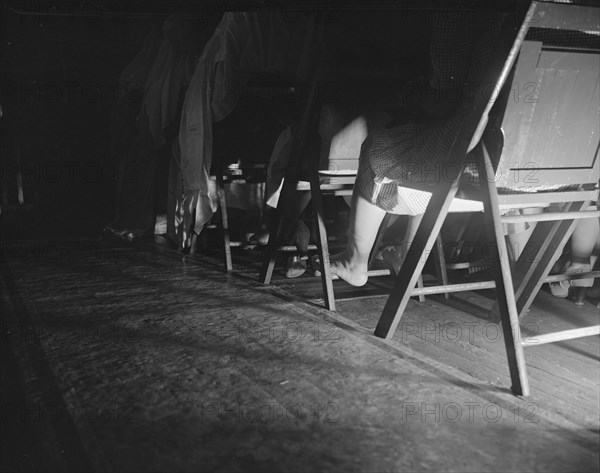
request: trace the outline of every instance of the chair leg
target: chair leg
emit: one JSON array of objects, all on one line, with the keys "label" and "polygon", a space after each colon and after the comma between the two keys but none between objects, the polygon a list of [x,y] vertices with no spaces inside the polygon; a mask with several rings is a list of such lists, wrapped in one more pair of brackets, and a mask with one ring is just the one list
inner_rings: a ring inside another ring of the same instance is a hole
[{"label": "chair leg", "polygon": [[[574,220],[538,222],[532,234],[524,248],[518,260],[513,266],[512,276],[515,292],[517,311],[520,318],[524,317],[531,304],[539,292],[544,281],[549,274],[555,261],[559,258],[563,248],[574,230],[576,224]],[[586,202],[570,202],[563,207],[562,211],[578,211],[585,208]],[[499,310],[496,302],[491,312],[492,318],[499,319]]]},{"label": "chair leg", "polygon": [[[424,287],[422,274],[420,274],[417,281],[417,286],[418,288],[422,288]],[[420,294],[418,296],[420,302],[424,302],[426,300],[424,295]]]},{"label": "chair leg", "polygon": [[484,216],[485,226],[489,241],[495,244],[496,251],[493,258],[493,270],[501,322],[512,385],[511,389],[515,394],[525,396],[529,395],[529,387],[521,337],[519,322],[507,248],[499,208],[497,192],[494,183],[493,169],[489,155],[484,144],[480,165],[480,184],[483,189]]},{"label": "chair leg", "polygon": [[194,232],[191,236],[190,239],[189,255],[192,256],[196,254],[196,247],[198,243],[198,234]]},{"label": "chair leg", "polygon": [[282,215],[289,214],[290,204],[293,200],[295,196],[295,190],[297,186],[297,180],[286,177],[284,180],[276,210],[272,212],[269,225],[269,238],[265,250],[261,270],[259,277],[259,281],[264,284],[270,284],[274,269],[278,247],[282,239]]},{"label": "chair leg", "polygon": [[221,216],[221,222],[222,228],[225,257],[226,269],[228,272],[232,272],[232,260],[230,238],[228,223],[227,207],[224,183],[222,173],[218,173],[216,177],[218,198]]},{"label": "chair leg", "polygon": [[[436,240],[435,253],[435,266],[438,278],[442,285],[448,285],[448,278],[446,266],[446,262],[444,252],[442,237],[440,232]],[[450,298],[449,293],[445,292],[444,296],[447,301]]]},{"label": "chair leg", "polygon": [[279,216],[277,211],[271,212],[269,227],[269,237],[268,242],[264,250],[263,260],[261,270],[259,277],[259,281],[264,284],[270,284],[274,269],[277,250],[277,236],[279,224]]},{"label": "chair leg", "polygon": [[414,238],[403,262],[403,268],[397,277],[394,286],[385,306],[375,331],[376,336],[388,339],[392,337],[398,325],[425,264],[426,255],[430,252],[440,231],[449,209],[450,204],[458,189],[458,181],[453,182],[443,182],[432,196]]},{"label": "chair leg", "polygon": [[389,221],[391,218],[391,214],[387,213],[386,214],[381,224],[372,250],[369,259],[368,267],[370,268],[374,264],[376,256],[379,251],[388,226]]},{"label": "chair leg", "polygon": [[313,205],[314,213],[317,224],[317,247],[318,253],[321,263],[321,278],[325,307],[328,310],[335,311],[335,298],[331,274],[327,236],[324,220],[324,211],[318,176],[315,172],[311,177],[310,183],[311,193],[311,197]]}]

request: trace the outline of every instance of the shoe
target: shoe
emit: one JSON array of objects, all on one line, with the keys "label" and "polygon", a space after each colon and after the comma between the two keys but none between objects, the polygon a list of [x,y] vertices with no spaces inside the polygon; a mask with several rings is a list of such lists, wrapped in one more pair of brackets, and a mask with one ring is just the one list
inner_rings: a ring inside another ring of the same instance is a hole
[{"label": "shoe", "polygon": [[[594,279],[592,278],[567,280],[551,283],[549,285],[552,295],[559,298],[564,298],[568,297],[570,287],[579,288],[585,288],[593,286]],[[591,271],[591,267],[589,264],[577,263],[568,263],[567,267],[562,273],[566,275],[574,275]],[[577,295],[576,302],[579,305],[583,304],[581,295]]]},{"label": "shoe", "polygon": [[285,274],[286,278],[297,278],[301,276],[306,272],[307,266],[306,257],[302,257],[298,255],[287,258]]},{"label": "shoe", "polygon": [[[592,271],[591,270],[591,265],[582,263],[569,263],[566,270],[565,270],[564,274],[569,275],[573,275]],[[587,278],[585,279],[576,279],[570,281],[571,286],[576,287],[593,287],[594,278]]]},{"label": "shoe", "polygon": [[569,288],[570,286],[569,281],[561,281],[549,283],[550,290],[552,295],[559,298],[566,298],[569,293]]}]

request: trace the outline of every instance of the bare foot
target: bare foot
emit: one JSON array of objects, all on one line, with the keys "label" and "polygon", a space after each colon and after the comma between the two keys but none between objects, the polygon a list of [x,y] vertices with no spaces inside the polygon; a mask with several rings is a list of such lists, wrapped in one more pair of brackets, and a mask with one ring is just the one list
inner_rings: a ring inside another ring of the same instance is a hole
[{"label": "bare foot", "polygon": [[334,255],[330,258],[330,265],[332,274],[336,275],[343,280],[354,286],[360,287],[365,285],[368,281],[367,264],[360,264],[355,262],[344,252]]}]

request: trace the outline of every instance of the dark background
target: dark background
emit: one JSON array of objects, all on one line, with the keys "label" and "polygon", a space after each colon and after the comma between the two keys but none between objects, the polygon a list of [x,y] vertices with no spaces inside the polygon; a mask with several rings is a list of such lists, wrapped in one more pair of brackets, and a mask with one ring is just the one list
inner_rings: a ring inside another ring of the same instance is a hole
[{"label": "dark background", "polygon": [[[2,4],[1,49],[1,102],[4,115],[0,121],[3,190],[9,203],[2,208],[2,230],[5,237],[20,238],[97,233],[113,214],[115,163],[110,161],[109,144],[109,123],[111,111],[119,99],[117,83],[120,72],[138,52],[152,23],[161,23],[173,7],[136,3],[114,3],[66,2],[58,3],[17,2]],[[24,206],[17,203],[16,163],[19,158],[23,169]]]},{"label": "dark background", "polygon": [[[323,14],[326,27],[345,36],[343,50],[333,50],[334,57],[351,64],[355,61],[363,67],[377,69],[393,68],[408,71],[407,76],[426,76],[428,63],[427,26],[428,8],[439,8],[440,2],[391,2],[385,3],[345,2],[338,4],[332,1],[304,2],[289,6],[273,2],[141,1],[107,0],[98,2],[82,1],[17,1],[0,3],[0,101],[4,115],[0,120],[0,163],[2,195],[1,231],[3,240],[30,238],[99,236],[102,229],[114,216],[115,185],[117,166],[110,154],[110,116],[119,100],[118,76],[140,49],[152,25],[160,26],[168,15],[179,12],[218,19],[225,10],[250,10],[285,11],[293,22],[299,8],[304,13],[316,10]],[[19,205],[17,190],[17,169],[20,165],[23,177],[24,203]],[[455,9],[457,2],[441,2],[444,9]],[[518,0],[507,1],[509,8]]]},{"label": "dark background", "polygon": [[[54,237],[81,237],[98,236],[114,215],[115,185],[118,166],[110,152],[110,130],[111,114],[119,100],[118,78],[122,70],[136,56],[153,24],[161,26],[166,17],[177,12],[218,20],[225,10],[284,11],[292,22],[299,15],[316,10],[323,13],[326,27],[347,36],[346,45],[339,53],[343,61],[377,69],[394,68],[418,68],[427,63],[424,25],[427,14],[398,12],[394,4],[384,5],[367,15],[365,4],[346,2],[339,6],[331,2],[306,2],[284,7],[277,3],[251,2],[159,1],[107,1],[98,2],[82,1],[18,1],[1,3],[0,98],[3,114],[0,120],[0,145],[2,201],[2,238],[6,240]],[[23,204],[18,201],[17,170],[20,166],[23,178]]]}]

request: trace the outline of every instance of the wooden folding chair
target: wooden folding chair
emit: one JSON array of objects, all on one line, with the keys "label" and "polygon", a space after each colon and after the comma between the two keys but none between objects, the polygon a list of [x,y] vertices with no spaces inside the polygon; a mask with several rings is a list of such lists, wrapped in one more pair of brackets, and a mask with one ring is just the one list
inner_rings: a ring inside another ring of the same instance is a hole
[{"label": "wooden folding chair", "polygon": [[[321,278],[325,309],[335,311],[335,296],[332,281],[329,260],[328,238],[325,223],[323,200],[323,195],[344,196],[351,196],[356,178],[356,171],[340,173],[340,169],[347,170],[343,160],[330,163],[330,170],[320,171],[317,157],[310,154],[307,145],[310,131],[316,129],[321,104],[319,90],[322,85],[315,71],[316,58],[315,46],[320,44],[318,39],[322,33],[323,24],[317,24],[317,32],[313,36],[314,40],[310,54],[313,63],[309,66],[312,74],[306,84],[308,91],[302,108],[303,112],[295,133],[293,150],[278,208],[279,217],[274,218],[270,232],[271,237],[267,246],[259,279],[264,284],[270,284],[275,264],[275,256],[278,251],[297,251],[295,246],[281,244],[281,216],[289,214],[289,204],[294,198],[294,191],[299,190],[305,191],[310,190],[317,230],[317,245],[310,245],[308,249],[317,251],[321,264]],[[440,280],[446,285],[448,280],[441,239],[439,238],[434,251],[436,272]],[[394,80],[393,73],[378,71],[374,73],[370,71],[362,73],[352,68],[345,79],[352,80],[359,78],[365,78],[390,81]],[[386,276],[391,273],[388,269],[369,270],[369,276]],[[311,163],[309,171],[302,172],[300,161]],[[374,248],[378,248],[383,236],[383,231],[379,234]],[[417,285],[424,291],[422,278],[419,274]],[[358,163],[350,163],[350,168],[357,169]],[[424,294],[419,294],[419,300],[424,301]],[[371,267],[376,251],[371,256]]]},{"label": "wooden folding chair", "polygon": [[[292,205],[297,190],[306,190],[306,182],[309,182],[312,201],[318,228],[316,245],[308,248],[312,250],[316,249],[323,265],[322,276],[323,293],[327,295],[325,303],[327,309],[335,310],[329,262],[328,244],[323,219],[323,213],[316,210],[323,207],[321,195],[318,191],[319,187],[318,164],[314,155],[310,156],[308,138],[312,130],[317,129],[319,82],[317,67],[324,27],[324,20],[321,15],[313,15],[311,27],[307,34],[300,76],[299,88],[306,92],[301,109],[301,114],[295,129],[292,150],[276,211],[270,223],[268,244],[266,245],[259,281],[270,285],[275,265],[277,251],[295,251],[296,247],[283,244],[285,227],[285,217],[291,214]],[[303,160],[310,162],[309,168],[314,171],[306,175],[301,164]]]},{"label": "wooden folding chair", "polygon": [[[267,175],[268,159],[276,136],[269,136],[273,141],[262,144],[262,151],[248,150],[235,155],[223,156],[223,152],[219,152],[219,138],[223,141],[234,142],[239,139],[237,125],[237,121],[233,130],[230,124],[215,139],[215,147],[217,151],[217,159],[213,163],[211,171],[211,179],[216,182],[217,192],[217,209],[220,217],[215,221],[222,234],[226,271],[233,271],[232,248],[238,248],[242,246],[242,241],[232,241],[230,235],[226,185],[235,183],[242,184],[252,183],[261,185],[262,196],[259,200],[261,206],[264,199],[264,189]],[[257,110],[271,120],[275,114],[285,113],[297,100],[296,77],[254,72],[243,90],[243,98],[247,98]],[[257,127],[258,123],[243,123],[242,126]],[[226,165],[235,160],[239,164]]]},{"label": "wooden folding chair", "polygon": [[[529,390],[523,347],[600,334],[600,325],[540,335],[531,340],[521,338],[519,318],[527,310],[543,283],[567,277],[548,275],[562,248],[572,234],[577,218],[599,218],[600,212],[583,210],[598,199],[597,183],[599,178],[598,157],[599,152],[598,127],[599,50],[568,41],[577,39],[576,31],[597,31],[598,8],[538,3],[533,2],[514,40],[500,46],[500,54],[506,58],[500,71],[492,66],[488,83],[496,83],[491,99],[480,94],[449,153],[450,161],[463,168],[469,142],[481,127],[518,57],[512,82],[517,95],[508,94],[503,121],[504,145],[496,168],[484,138],[480,144],[479,175],[480,195],[476,196],[483,202],[486,232],[495,252],[492,258],[494,280],[470,286],[431,288],[431,292],[495,288],[499,313],[507,353],[513,393],[528,396]],[[423,258],[433,247],[452,200],[458,191],[459,177],[441,184],[433,194],[420,226],[375,330],[375,336],[392,338],[424,265]],[[502,224],[523,221],[538,221],[527,247],[511,270]],[[534,215],[501,216],[501,208],[520,208],[544,206],[544,212]],[[560,35],[561,31],[566,34],[557,41],[547,41],[547,35]],[[577,275],[577,278],[598,277],[600,271]],[[498,193],[503,188],[511,188],[511,194]],[[559,211],[550,211],[549,204],[558,205]]]},{"label": "wooden folding chair", "polygon": [[227,193],[227,185],[236,184],[257,184],[260,188],[256,190],[262,195],[258,198],[261,205],[264,200],[264,191],[266,179],[267,164],[255,164],[224,168],[220,167],[209,177],[215,181],[217,190],[217,207],[218,217],[216,220],[216,226],[222,235],[222,242],[223,246],[226,271],[231,272],[233,268],[232,248],[241,248],[243,242],[231,240],[230,232]]}]

